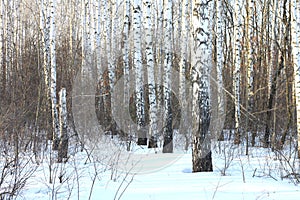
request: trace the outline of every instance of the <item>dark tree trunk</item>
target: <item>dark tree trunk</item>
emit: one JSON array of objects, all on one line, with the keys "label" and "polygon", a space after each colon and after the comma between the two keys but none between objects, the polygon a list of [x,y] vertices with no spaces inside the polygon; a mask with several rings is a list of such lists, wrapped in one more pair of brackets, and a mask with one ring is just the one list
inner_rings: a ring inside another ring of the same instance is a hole
[{"label": "dark tree trunk", "polygon": [[281,55],[281,59],[278,70],[276,72],[271,84],[271,90],[268,102],[268,105],[266,125],[264,137],[264,146],[265,148],[269,147],[270,143],[270,137],[271,121],[272,115],[273,103],[275,96],[277,88],[277,80],[281,73],[281,71],[284,67],[284,60],[282,56]]}]

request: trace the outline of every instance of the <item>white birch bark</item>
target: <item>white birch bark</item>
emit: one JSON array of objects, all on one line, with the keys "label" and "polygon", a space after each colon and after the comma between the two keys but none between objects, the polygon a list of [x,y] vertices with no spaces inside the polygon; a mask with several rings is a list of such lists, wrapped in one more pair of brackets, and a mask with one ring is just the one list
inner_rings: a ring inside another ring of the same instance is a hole
[{"label": "white birch bark", "polygon": [[164,123],[163,134],[164,140],[163,149],[163,153],[172,153],[173,151],[173,133],[172,120],[171,97],[171,75],[173,55],[172,48],[173,40],[172,42],[173,36],[173,31],[172,27],[173,21],[173,14],[172,7],[173,5],[172,0],[164,0],[164,42],[163,40],[165,53],[164,60],[164,75],[163,79],[164,91]]},{"label": "white birch bark", "polygon": [[50,59],[51,65],[51,80],[50,84],[51,88],[50,87],[51,105],[52,111],[53,131],[53,149],[56,150],[58,149],[59,141],[59,122],[57,106],[56,84],[56,33],[56,22],[55,18],[56,12],[56,0],[50,0],[50,31],[49,35],[50,49],[51,61]]},{"label": "white birch bark", "polygon": [[[182,29],[182,5],[184,1],[180,0],[176,0],[178,1],[173,1],[173,5],[174,9],[173,10],[174,17],[176,17],[176,20],[174,20],[174,32],[173,36],[174,38],[173,43],[174,41],[173,47],[175,51],[176,52],[180,52],[181,45],[182,43],[181,39]],[[181,56],[179,55],[178,55],[176,56]]]},{"label": "white birch bark", "polygon": [[251,43],[252,38],[254,37],[253,33],[254,33],[252,25],[254,18],[253,20],[254,7],[253,0],[247,0],[248,7],[246,8],[248,9],[247,14],[247,25],[246,23],[247,31],[247,62],[246,66],[248,67],[247,73],[248,89],[248,98],[249,112],[251,112],[253,108],[253,98],[254,90],[253,92],[254,87],[253,83],[254,79],[253,74],[254,74],[253,61],[254,48],[255,48]]},{"label": "white birch bark", "polygon": [[97,31],[96,32],[95,20],[94,3],[94,1],[88,1],[88,44],[89,48],[88,52],[87,52],[90,57],[89,63],[92,67],[94,61],[94,57],[93,55],[95,51],[95,34]]},{"label": "white birch bark", "polygon": [[[216,9],[217,21],[216,28],[217,26],[216,35],[217,59],[216,67],[217,77],[217,86],[218,90],[217,94],[218,100],[218,112],[220,115],[224,113],[225,112],[224,108],[223,93],[223,76],[222,78],[223,72],[222,74],[223,68],[224,56],[223,51],[224,37],[223,28],[224,30],[223,23],[224,18],[223,13],[223,1],[221,0],[216,0]],[[221,116],[220,119],[221,121]]]},{"label": "white birch bark", "polygon": [[246,105],[247,110],[246,117],[246,155],[248,155],[249,140],[248,131],[249,129],[251,132],[251,128],[249,126],[249,115],[252,111],[252,106],[253,86],[253,68],[252,57],[251,46],[252,28],[250,24],[252,20],[252,15],[253,7],[252,0],[247,0],[246,3],[246,15],[245,24],[246,32],[245,30],[246,37],[245,35],[246,40],[245,59],[245,65],[247,68],[247,83],[246,96],[247,100]]},{"label": "white birch bark", "polygon": [[[182,2],[181,27],[182,25],[181,32],[181,47],[178,52],[180,52],[179,54],[180,58],[179,71],[179,96],[181,104],[181,108],[187,108],[187,100],[186,102],[187,97],[186,76],[186,72],[188,67],[189,53],[189,46],[190,42],[189,38],[190,34],[190,9],[191,5],[190,4],[191,0],[185,0]],[[185,137],[185,150],[188,150],[188,146],[190,145],[190,136],[188,131],[186,131],[183,133]],[[183,131],[184,130],[188,130],[188,127],[186,125],[190,123],[184,118],[181,119],[182,123],[181,126]],[[186,116],[190,113],[183,113],[185,112],[189,112],[185,109],[181,109],[181,116]]]},{"label": "white birch bark", "polygon": [[181,55],[180,62],[180,66],[179,70],[180,76],[180,84],[179,93],[182,104],[186,102],[185,100],[186,98],[186,69],[188,62],[188,50],[189,44],[188,46],[189,41],[190,27],[190,4],[190,0],[184,0],[182,8],[182,18],[181,22],[182,27],[181,29],[182,35],[181,33],[182,38],[182,42],[180,50],[180,57]]},{"label": "white birch bark", "polygon": [[[88,1],[84,0],[82,1],[81,2],[81,33],[82,37],[81,42],[82,61],[81,65],[82,65],[81,73],[82,79],[86,79],[87,71],[87,60],[86,55],[87,57],[88,41],[88,36],[87,31],[88,33],[88,29],[87,22],[88,24],[87,13],[87,2]],[[81,80],[84,81],[86,80]]]},{"label": "white birch bark", "polygon": [[111,11],[111,18],[107,23],[107,31],[110,31],[110,37],[107,38],[110,39],[110,45],[111,45],[107,50],[107,51],[110,50],[110,56],[108,61],[109,65],[108,66],[109,73],[110,89],[112,94],[114,86],[115,80],[115,54],[116,48],[115,50],[116,44],[116,35],[117,35],[116,31],[117,29],[115,21],[116,15],[116,0],[111,2],[111,7],[110,5]]},{"label": "white birch bark", "polygon": [[151,11],[152,9],[152,1],[150,0],[144,0],[144,3],[146,11],[145,17],[146,21],[145,26],[145,35],[146,51],[146,55],[148,75],[148,79],[149,101],[149,107],[150,105],[149,112],[149,122],[150,120],[149,127],[149,134],[150,138],[148,147],[151,148],[156,148],[157,146],[157,139],[158,135],[157,126],[157,105],[155,87],[154,66],[153,46],[152,25]]},{"label": "white birch bark", "polygon": [[96,20],[96,54],[96,64],[98,80],[100,80],[100,83],[102,83],[102,81],[101,79],[103,75],[102,73],[101,62],[101,27],[102,29],[101,22],[101,1],[99,0],[97,1],[96,12],[97,17]]},{"label": "white birch bark", "polygon": [[74,29],[73,25],[73,21],[75,17],[74,11],[74,7],[75,7],[72,2],[72,0],[68,0],[70,1],[68,2],[70,6],[69,9],[70,11],[69,18],[68,22],[69,20],[69,54],[72,58],[73,56],[73,40],[74,40],[73,36],[74,32],[73,27]]},{"label": "white birch bark", "polygon": [[134,0],[133,7],[133,20],[134,50],[134,62],[136,77],[135,87],[136,97],[136,113],[138,129],[138,144],[141,145],[147,145],[147,141],[146,134],[144,129],[145,123],[144,99],[143,82],[143,72],[142,59],[142,55],[141,34],[141,5],[142,7],[141,1],[137,0]]},{"label": "white birch bark", "polygon": [[108,5],[103,9],[107,10],[105,16],[106,14],[106,50],[108,66],[108,74],[110,93],[106,99],[107,104],[106,105],[107,112],[109,116],[108,120],[109,124],[109,130],[113,136],[115,133],[115,123],[113,122],[112,115],[112,109],[111,107],[113,99],[112,99],[110,94],[112,94],[114,90],[115,76],[115,33],[115,28],[114,24],[115,16],[115,5],[116,7],[115,1],[111,1],[110,4],[107,0],[104,5]]},{"label": "white birch bark", "polygon": [[294,78],[296,106],[296,110],[297,134],[298,140],[297,138],[298,148],[298,158],[300,158],[300,1],[292,0],[292,23],[292,46],[293,58],[294,74]]},{"label": "white birch bark", "polygon": [[241,60],[240,56],[241,46],[241,31],[239,27],[241,24],[241,9],[242,9],[240,0],[235,0],[234,17],[234,47],[233,51],[234,61],[234,77],[233,81],[234,89],[234,94],[235,100],[234,98],[235,110],[235,144],[239,144],[241,142],[240,139],[240,70]]},{"label": "white birch bark", "polygon": [[210,101],[209,76],[212,63],[212,50],[211,25],[213,2],[208,0],[193,0],[193,14],[192,18],[193,48],[191,49],[192,63],[192,71],[193,95],[192,110],[193,130],[193,149],[192,154],[193,168],[193,172],[212,171],[211,142],[209,137],[210,115]]},{"label": "white birch bark", "polygon": [[40,13],[40,29],[42,33],[42,37],[43,57],[43,61],[44,79],[46,87],[46,92],[47,98],[50,98],[50,39],[49,35],[50,33],[50,25],[49,16],[48,12],[49,10],[47,6],[47,0],[42,0],[40,6],[41,4]]},{"label": "white birch bark", "polygon": [[[123,41],[123,63],[124,69],[123,67],[124,81],[124,98],[123,100],[124,106],[127,106],[130,98],[130,66],[129,62],[130,50],[129,31],[130,32],[131,11],[130,6],[131,8],[131,1],[129,0],[125,0],[124,7],[124,14]],[[125,124],[121,127],[126,127],[125,129],[128,142],[127,145],[127,149],[129,152],[130,148],[131,141],[130,139],[130,135],[126,132],[131,130],[130,129],[130,124]]]},{"label": "white birch bark", "polygon": [[[156,46],[155,48],[156,54],[155,58],[157,67],[155,71],[155,75],[157,80],[159,80],[160,83],[162,79],[163,64],[162,66],[163,60],[163,31],[164,33],[163,24],[163,0],[157,0],[156,2],[157,18],[156,34],[155,38],[156,38],[155,42]],[[162,103],[162,92],[161,87],[158,86],[156,89],[157,93],[157,101],[158,111],[160,108]]]},{"label": "white birch bark", "polygon": [[[108,66],[110,62],[109,60],[110,58],[110,48],[111,42],[110,44],[111,39],[110,37],[111,31],[110,31],[111,29],[109,17],[110,11],[110,5],[108,4],[108,0],[102,0],[102,5],[103,19],[102,17],[103,22],[103,26],[104,38],[105,36],[103,43],[106,61]],[[103,110],[104,114],[105,112],[104,121],[107,121],[108,107],[107,109],[108,95],[107,97],[108,91],[103,87],[102,93],[106,95],[103,96],[103,105],[104,103]]]}]

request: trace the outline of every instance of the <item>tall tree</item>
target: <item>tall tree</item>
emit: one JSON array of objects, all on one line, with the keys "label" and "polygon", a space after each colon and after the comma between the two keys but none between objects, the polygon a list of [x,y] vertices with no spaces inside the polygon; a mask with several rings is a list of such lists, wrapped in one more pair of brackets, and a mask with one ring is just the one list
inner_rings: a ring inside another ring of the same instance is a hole
[{"label": "tall tree", "polygon": [[294,76],[295,94],[296,104],[296,113],[297,121],[296,119],[297,127],[297,133],[298,141],[297,139],[298,147],[298,158],[300,158],[300,1],[292,0],[292,4],[294,5],[290,6],[293,8],[292,13],[292,48],[293,56]]},{"label": "tall tree", "polygon": [[[189,42],[190,36],[189,38],[190,30],[190,9],[191,5],[190,4],[191,0],[184,0],[183,2],[182,11],[181,18],[182,16],[181,23],[182,26],[181,31],[181,48],[179,48],[180,52],[180,56],[179,75],[180,73],[179,79],[180,77],[179,84],[179,95],[181,103],[181,107],[184,108],[188,107],[186,99],[187,95],[186,77],[186,73],[188,69],[189,61]],[[189,133],[186,131],[185,132],[181,134],[184,134],[186,142],[185,143],[185,150],[188,150],[188,146],[190,145],[190,137]],[[188,129],[189,128],[185,126],[190,123],[185,118],[181,118],[183,119],[181,120],[183,124],[181,124],[182,130],[188,130]],[[181,112],[182,116],[187,116],[182,113],[188,111],[182,109]]]},{"label": "tall tree", "polygon": [[171,74],[173,57],[172,53],[172,45],[173,31],[172,27],[173,21],[173,16],[172,7],[173,5],[172,0],[165,0],[164,3],[164,47],[165,51],[164,62],[164,114],[164,122],[163,135],[164,139],[163,148],[163,153],[172,153],[173,151],[173,131],[172,122],[173,120],[171,104]]},{"label": "tall tree", "polygon": [[5,32],[4,33],[5,27],[5,8],[4,3],[2,0],[0,3],[0,60],[1,78],[1,99],[4,99],[5,94],[6,80],[6,74],[5,59],[5,42],[4,38]]},{"label": "tall tree", "polygon": [[[127,103],[130,97],[130,87],[129,89],[130,83],[130,63],[129,59],[130,53],[130,48],[129,35],[130,31],[131,13],[131,5],[130,7],[131,2],[130,0],[126,0],[124,6],[124,18],[123,37],[123,63],[124,69],[123,67],[124,79],[124,101],[123,99],[124,105],[127,105]],[[129,152],[130,148],[130,144],[131,144],[130,138],[126,138],[129,140],[127,145],[127,149]],[[126,128],[130,129],[128,126],[130,126],[130,124],[125,124]],[[127,135],[127,130],[125,130],[126,132],[125,134]]]},{"label": "tall tree", "polygon": [[54,150],[58,150],[59,142],[59,119],[57,105],[57,99],[56,90],[57,86],[56,81],[57,74],[56,67],[56,22],[55,18],[56,12],[56,0],[50,0],[50,29],[49,33],[50,51],[50,61],[51,65],[50,69],[51,73],[50,92],[51,100],[52,115],[53,131],[53,148]]},{"label": "tall tree", "polygon": [[[155,42],[156,46],[155,51],[155,58],[157,66],[156,69],[155,74],[160,84],[162,81],[163,61],[163,37],[162,37],[164,32],[163,23],[164,8],[163,4],[163,0],[157,0],[156,3],[157,17],[155,37],[156,38]],[[157,96],[157,103],[158,111],[162,103],[162,91],[160,86],[158,86],[157,88],[156,86]]]},{"label": "tall tree", "polygon": [[114,120],[112,118],[112,103],[113,99],[112,99],[111,95],[114,91],[114,87],[116,76],[115,69],[116,71],[115,52],[115,41],[113,41],[117,38],[113,37],[118,33],[115,32],[116,30],[115,24],[114,24],[116,5],[115,1],[111,1],[110,3],[106,0],[104,0],[103,5],[104,6],[106,33],[106,50],[108,69],[108,75],[109,91],[107,91],[108,94],[105,99],[106,104],[105,104],[107,112],[108,118],[108,130],[112,133],[110,134],[115,135],[116,128]]},{"label": "tall tree", "polygon": [[152,19],[151,15],[152,7],[152,1],[150,0],[144,0],[145,10],[146,8],[145,19],[146,19],[145,24],[145,35],[146,49],[147,71],[148,79],[149,101],[149,115],[150,113],[149,122],[150,120],[149,129],[149,135],[150,137],[148,147],[151,148],[156,148],[157,146],[157,139],[158,135],[157,124],[157,105],[155,87],[154,66],[153,44],[152,27]]},{"label": "tall tree", "polygon": [[216,14],[216,32],[215,30],[216,37],[216,49],[215,47],[216,53],[216,78],[217,84],[216,82],[217,88],[217,102],[218,108],[217,106],[218,118],[218,123],[221,124],[222,117],[221,116],[225,111],[225,105],[223,97],[223,75],[224,55],[223,51],[224,37],[224,27],[223,19],[224,21],[223,10],[223,1],[221,0],[215,0],[216,6],[215,4]]},{"label": "tall tree", "polygon": [[252,28],[250,25],[252,17],[253,9],[253,4],[252,0],[247,0],[246,3],[246,18],[245,23],[246,33],[246,45],[245,56],[246,62],[245,64],[247,68],[247,87],[246,94],[247,98],[246,109],[247,107],[246,122],[246,132],[246,154],[248,155],[248,140],[249,120],[249,116],[252,109],[253,103],[252,105],[253,89],[253,68],[252,57],[251,46]]},{"label": "tall tree", "polygon": [[240,69],[241,65],[241,34],[242,34],[240,30],[241,22],[241,9],[242,9],[240,0],[235,0],[234,17],[234,47],[233,51],[234,61],[234,77],[233,81],[234,89],[234,94],[235,114],[235,136],[234,143],[236,144],[240,144],[241,140],[240,131],[240,117],[241,113],[240,108],[240,79],[241,73]]},{"label": "tall tree", "polygon": [[193,149],[192,154],[193,168],[193,172],[213,171],[212,163],[211,142],[209,134],[210,119],[211,115],[210,94],[210,71],[212,64],[212,57],[211,59],[212,52],[211,25],[213,2],[209,0],[193,0],[193,13],[192,20],[193,28],[192,33],[193,33],[192,62],[192,72],[193,94],[193,104],[192,114],[193,124]]},{"label": "tall tree", "polygon": [[58,162],[62,162],[64,158],[67,159],[68,151],[68,145],[69,137],[67,129],[67,106],[66,93],[66,89],[64,88],[62,88],[59,93],[59,103],[60,113],[59,117],[60,131],[60,137],[61,139],[59,145],[58,158]]},{"label": "tall tree", "polygon": [[133,9],[133,20],[134,48],[134,62],[136,76],[135,80],[136,104],[136,111],[138,130],[138,142],[137,140],[138,145],[147,145],[147,139],[145,129],[145,100],[144,102],[143,76],[142,55],[141,34],[141,9],[142,5],[141,1],[137,0],[134,0]]},{"label": "tall tree", "polygon": [[[275,0],[273,4],[272,11],[272,26],[271,30],[272,32],[271,37],[273,42],[271,44],[272,53],[271,58],[271,62],[269,67],[268,86],[268,93],[267,106],[266,121],[264,137],[264,147],[268,147],[270,143],[271,124],[272,118],[272,110],[274,106],[274,102],[276,97],[277,89],[277,84],[279,77],[280,79],[281,70],[282,70],[284,66],[282,56],[280,56],[280,62],[279,59],[279,52],[278,48],[280,31],[278,34],[278,30],[280,30],[281,23],[278,19],[279,14],[280,12],[279,5],[281,1],[280,1]],[[274,130],[272,137],[274,141],[272,142],[273,144],[272,148],[274,149],[275,145],[275,139],[276,135]]]}]

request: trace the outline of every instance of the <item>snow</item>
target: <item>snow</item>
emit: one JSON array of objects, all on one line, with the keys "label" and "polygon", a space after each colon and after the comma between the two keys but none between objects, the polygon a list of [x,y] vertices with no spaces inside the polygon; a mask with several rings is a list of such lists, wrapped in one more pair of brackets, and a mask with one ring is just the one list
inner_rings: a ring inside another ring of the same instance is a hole
[{"label": "snow", "polygon": [[[288,148],[281,152],[272,152],[268,149],[256,147],[249,149],[249,156],[245,156],[245,147],[233,145],[231,141],[217,142],[213,143],[213,172],[192,173],[192,159],[191,150],[185,152],[181,144],[184,138],[175,133],[175,154],[161,154],[161,143],[158,148],[149,150],[144,146],[132,145],[131,153],[126,153],[126,148],[116,136],[112,141],[109,136],[105,136],[105,144],[101,144],[97,151],[93,150],[93,154],[89,149],[79,153],[71,144],[70,151],[70,157],[67,163],[61,164],[49,160],[50,152],[42,154],[38,166],[33,156],[22,154],[19,167],[20,175],[31,172],[31,169],[36,169],[26,183],[24,188],[16,199],[33,199],[37,200],[52,199],[125,199],[131,200],[142,199],[213,199],[296,199],[300,194],[298,181],[287,175],[299,172],[299,160],[295,158],[295,152]],[[0,193],[7,190],[11,179],[14,175],[10,174],[0,188]],[[2,169],[4,161],[3,156],[0,160],[0,169]],[[62,174],[62,184],[58,181]],[[49,183],[50,176],[53,181]],[[55,153],[50,156],[55,157]]]},{"label": "snow", "polygon": [[[86,152],[79,152],[70,157],[69,162],[65,164],[53,163],[52,168],[53,183],[49,185],[49,159],[45,157],[35,173],[28,181],[25,188],[16,199],[33,199],[37,200],[54,199],[90,199],[103,199],[108,200],[113,199],[136,200],[179,200],[186,199],[190,200],[209,199],[229,199],[233,200],[248,199],[278,199],[293,200],[300,196],[300,187],[295,183],[293,179],[280,179],[289,169],[282,166],[289,166],[282,160],[277,159],[276,154],[270,152],[270,150],[256,147],[250,149],[249,156],[244,156],[243,147],[237,148],[227,142],[222,142],[220,147],[215,147],[213,151],[213,158],[214,172],[192,173],[192,161],[191,152],[189,151],[173,159],[171,154],[162,155],[158,152],[157,154],[151,152],[146,156],[144,152],[140,154],[145,156],[139,158],[146,158],[144,164],[151,163],[155,158],[156,167],[161,165],[156,163],[165,162],[170,155],[172,162],[166,164],[166,165],[150,172],[146,169],[143,173],[139,173],[133,169],[123,171],[113,162],[106,164],[102,161],[97,160],[97,156],[93,155],[88,159]],[[63,183],[60,185],[58,177],[63,172]],[[225,162],[228,163],[228,167],[224,172]],[[293,164],[298,165],[296,160]],[[244,173],[245,182],[243,178]]]}]

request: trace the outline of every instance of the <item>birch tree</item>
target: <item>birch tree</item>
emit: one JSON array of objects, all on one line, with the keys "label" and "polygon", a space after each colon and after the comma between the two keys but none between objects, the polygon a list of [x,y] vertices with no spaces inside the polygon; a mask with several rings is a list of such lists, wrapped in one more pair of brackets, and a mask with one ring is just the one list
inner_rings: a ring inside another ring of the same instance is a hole
[{"label": "birch tree", "polygon": [[211,55],[212,55],[211,26],[213,2],[209,0],[193,0],[192,8],[193,8],[192,24],[193,28],[192,30],[193,36],[192,59],[192,73],[193,95],[192,109],[193,131],[193,149],[192,154],[193,168],[193,172],[213,171],[212,161],[211,144],[209,133],[210,119],[211,108],[210,107],[210,92],[209,85],[210,79],[209,75],[212,64]]},{"label": "birch tree", "polygon": [[112,35],[117,33],[114,33],[115,28],[113,26],[113,21],[114,19],[112,15],[115,15],[114,10],[115,3],[113,2],[109,3],[107,0],[103,0],[104,13],[105,17],[104,18],[106,29],[105,31],[106,35],[106,54],[108,69],[108,78],[109,90],[111,91],[107,91],[108,94],[105,99],[105,105],[108,116],[107,115],[108,121],[108,130],[112,133],[110,134],[115,135],[115,124],[112,118],[112,107],[111,109],[112,101],[111,94],[112,94],[114,90],[115,76],[115,56],[113,46],[114,48],[114,41],[112,40],[116,39]]},{"label": "birch tree", "polygon": [[[47,119],[50,121],[46,123],[51,124],[53,130],[53,128],[52,105],[51,94],[51,84],[50,86],[51,80],[51,74],[50,66],[51,62],[50,45],[50,25],[51,27],[50,20],[51,18],[48,16],[50,15],[49,2],[48,0],[42,0],[40,6],[40,28],[42,43],[41,48],[42,46],[43,58],[43,71],[45,87],[44,95],[46,96],[46,100],[45,107],[46,112],[50,114],[50,115]],[[52,133],[48,132],[47,135],[47,139],[53,139],[53,131],[52,129]]]},{"label": "birch tree", "polygon": [[[123,37],[123,63],[124,69],[123,67],[124,79],[124,100],[123,98],[124,105],[127,105],[128,100],[130,97],[130,87],[129,89],[130,81],[130,67],[129,63],[130,49],[129,37],[130,27],[131,15],[131,11],[130,6],[131,8],[131,2],[130,0],[126,0],[124,6],[124,18]],[[130,146],[131,142],[129,138],[126,139],[129,139],[128,143],[127,148],[128,152],[130,150]],[[130,126],[129,124],[125,124],[125,126]]]},{"label": "birch tree", "polygon": [[143,78],[142,53],[141,36],[141,10],[142,6],[141,1],[137,0],[134,0],[133,7],[133,30],[134,40],[133,44],[134,48],[134,62],[136,76],[135,78],[136,106],[136,113],[138,130],[138,142],[137,140],[138,145],[147,145],[147,141],[145,129],[145,111],[144,109],[145,103],[144,99]]},{"label": "birch tree", "polygon": [[[187,90],[186,83],[186,74],[188,67],[189,56],[190,28],[190,6],[191,0],[184,0],[182,4],[181,25],[182,25],[181,32],[181,43],[180,54],[179,75],[180,73],[179,79],[180,77],[179,84],[179,95],[182,109],[187,107],[186,94]],[[186,132],[182,134],[184,134],[186,142],[185,145],[185,150],[188,150],[188,146],[190,145],[190,137],[189,133]],[[182,123],[183,130],[187,130],[189,128],[185,126],[190,122],[185,121],[188,119],[182,119]],[[187,111],[181,110],[182,113]]]},{"label": "birch tree", "polygon": [[216,3],[215,7],[216,11],[216,32],[215,30],[216,38],[216,78],[217,84],[216,82],[217,88],[217,106],[218,104],[217,110],[219,118],[217,123],[221,124],[222,119],[220,116],[225,112],[224,107],[225,107],[223,97],[223,75],[222,71],[223,71],[224,56],[223,51],[224,35],[223,31],[224,27],[223,28],[224,23],[223,22],[224,18],[223,13],[223,1],[221,0],[216,0],[215,3]]},{"label": "birch tree", "polygon": [[[160,83],[162,79],[163,57],[163,38],[162,36],[164,31],[163,26],[163,8],[164,8],[163,4],[163,0],[156,0],[157,19],[156,26],[156,38],[155,42],[156,46],[155,51],[156,57],[155,55],[156,61],[156,63],[157,67],[155,73],[156,71],[156,74],[157,80],[161,80],[159,81]],[[161,86],[159,86],[156,88],[157,92],[157,104],[158,110],[159,110],[162,103],[162,95]]]},{"label": "birch tree", "polygon": [[173,120],[171,104],[171,81],[172,59],[172,43],[172,32],[173,34],[172,27],[173,20],[172,15],[172,4],[173,6],[172,0],[164,0],[164,47],[165,51],[164,64],[164,83],[163,81],[164,87],[164,122],[163,135],[164,139],[163,148],[163,153],[172,153],[173,151],[173,131],[172,122]]},{"label": "birch tree", "polygon": [[49,36],[50,48],[50,52],[51,60],[50,58],[51,66],[51,80],[50,84],[51,90],[50,88],[51,103],[52,113],[53,133],[53,148],[54,150],[58,150],[59,142],[59,122],[57,106],[56,83],[56,32],[56,22],[55,18],[56,12],[56,0],[50,0],[50,31]]},{"label": "birch tree", "polygon": [[100,1],[95,2],[97,3],[96,6],[95,18],[96,32],[95,36],[96,44],[96,52],[95,56],[97,73],[97,108],[96,108],[98,112],[98,120],[102,122],[104,121],[103,118],[104,110],[103,99],[103,86],[104,88],[103,79],[103,71],[104,71],[101,64],[102,59],[101,61],[102,46],[103,48],[101,37],[102,32],[101,32],[103,28],[102,23],[102,12],[101,7],[102,1],[98,0]]},{"label": "birch tree", "polygon": [[145,30],[146,54],[147,66],[148,74],[147,72],[148,78],[149,102],[149,107],[150,105],[149,112],[150,115],[149,134],[150,137],[148,147],[151,148],[156,148],[157,146],[157,138],[158,134],[157,125],[157,105],[155,87],[154,66],[153,46],[152,25],[152,19],[151,15],[152,7],[152,1],[150,0],[144,0],[145,9],[146,9],[145,17],[146,21],[145,26]]},{"label": "birch tree", "polygon": [[4,98],[6,83],[6,76],[5,59],[4,61],[5,55],[4,51],[5,43],[4,37],[5,33],[4,31],[5,29],[5,7],[3,1],[1,1],[0,4],[0,40],[0,60],[1,78],[1,86],[2,88],[1,93],[3,96],[2,100]]},{"label": "birch tree", "polygon": [[296,118],[297,128],[297,134],[298,140],[297,138],[298,148],[298,158],[300,158],[300,1],[292,0],[292,5],[291,7],[293,8],[292,13],[292,48],[293,56],[294,76],[295,94],[296,104],[296,114],[297,120]]},{"label": "birch tree", "polygon": [[235,136],[234,143],[239,145],[241,141],[240,137],[240,117],[241,113],[240,108],[240,71],[241,59],[240,55],[241,47],[241,32],[239,27],[241,24],[241,1],[239,0],[235,0],[234,17],[234,47],[233,51],[234,61],[234,77],[233,81],[234,89],[234,95],[235,115]]},{"label": "birch tree", "polygon": [[[249,129],[249,114],[251,113],[252,109],[253,83],[253,65],[252,60],[251,45],[252,30],[253,30],[250,26],[251,21],[252,17],[252,13],[253,9],[252,0],[247,0],[246,3],[246,18],[245,22],[246,34],[246,45],[245,56],[246,62],[245,64],[247,68],[247,87],[246,94],[247,102],[246,109],[247,107],[246,122],[246,129]],[[248,156],[248,130],[246,130],[246,153]]]},{"label": "birch tree", "polygon": [[61,139],[59,144],[58,161],[58,162],[62,162],[64,157],[66,160],[68,153],[68,142],[69,138],[67,130],[67,106],[66,93],[66,89],[64,88],[62,88],[59,93],[59,103],[60,113],[59,117],[60,133],[60,137]]},{"label": "birch tree", "polygon": [[[81,3],[81,52],[82,56],[81,65],[81,83],[80,83],[82,88],[86,87],[88,81],[89,81],[87,76],[88,74],[87,66],[88,66],[86,57],[88,48],[88,36],[87,31],[88,33],[88,27],[87,25],[88,21],[87,12],[88,7],[87,2],[86,0],[83,0],[79,3]],[[84,129],[87,129],[88,124],[87,120],[86,112],[83,113],[84,127],[85,125]],[[84,90],[86,89],[82,89],[80,95],[83,99],[85,95],[86,90],[85,92]],[[81,139],[83,142],[85,139],[85,134],[82,134]]]}]

